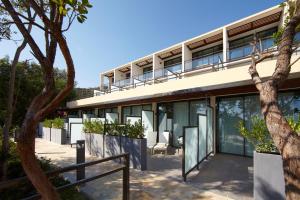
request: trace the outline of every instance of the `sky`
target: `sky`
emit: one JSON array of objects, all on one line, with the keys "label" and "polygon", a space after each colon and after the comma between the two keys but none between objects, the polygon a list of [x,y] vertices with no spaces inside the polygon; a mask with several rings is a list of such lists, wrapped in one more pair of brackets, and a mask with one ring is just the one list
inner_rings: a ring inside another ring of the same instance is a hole
[{"label": "sky", "polygon": [[[253,14],[268,8],[279,4],[283,0],[89,0],[93,6],[89,11],[88,17],[87,21],[82,24],[75,22],[69,31],[65,34],[75,65],[77,87],[95,87],[99,86],[99,74],[110,69],[129,62],[185,40],[199,35]],[[0,41],[0,58],[6,56],[13,57],[16,47],[16,43],[7,41]],[[59,51],[55,63],[55,67],[65,68],[64,60]],[[39,31],[33,30],[34,39],[41,45],[43,45],[43,38]],[[33,57],[28,46],[21,56],[21,60],[30,59],[34,58]]]}]

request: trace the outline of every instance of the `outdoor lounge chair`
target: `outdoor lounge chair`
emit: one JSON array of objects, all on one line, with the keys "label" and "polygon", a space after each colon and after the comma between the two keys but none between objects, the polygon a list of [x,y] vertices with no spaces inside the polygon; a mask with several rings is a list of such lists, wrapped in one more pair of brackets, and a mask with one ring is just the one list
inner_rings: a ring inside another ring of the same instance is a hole
[{"label": "outdoor lounge chair", "polygon": [[163,151],[166,156],[169,144],[169,139],[170,133],[169,131],[165,131],[161,134],[163,135],[160,135],[159,139],[159,143],[156,144],[153,149],[153,153],[155,153],[155,151]]},{"label": "outdoor lounge chair", "polygon": [[153,153],[153,149],[154,147],[157,143],[157,132],[148,132],[147,137],[147,148],[150,152],[152,156]]}]

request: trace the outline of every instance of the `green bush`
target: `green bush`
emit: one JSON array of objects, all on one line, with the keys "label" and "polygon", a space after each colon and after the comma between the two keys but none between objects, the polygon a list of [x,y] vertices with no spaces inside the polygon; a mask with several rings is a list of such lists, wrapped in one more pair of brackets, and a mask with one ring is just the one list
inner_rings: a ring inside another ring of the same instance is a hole
[{"label": "green bush", "polygon": [[104,125],[101,121],[95,120],[96,121],[91,121],[85,120],[83,124],[83,131],[86,133],[92,133],[103,134],[104,132]]},{"label": "green bush", "polygon": [[[256,152],[278,152],[277,148],[276,148],[272,139],[268,131],[265,121],[257,116],[255,116],[251,119],[252,123],[252,128],[251,130],[247,129],[242,121],[239,122],[239,130],[242,136],[246,138],[255,148]],[[292,118],[288,118],[287,120],[293,131],[300,135],[300,118],[297,122]]]},{"label": "green bush", "polygon": [[257,116],[256,116],[251,119],[252,123],[252,129],[250,130],[246,128],[243,121],[239,121],[239,130],[242,136],[246,138],[255,148],[256,152],[278,152],[268,131],[265,121]]},{"label": "green bush", "polygon": [[132,126],[132,124],[128,124],[127,129],[127,133],[126,135],[131,138],[135,138],[140,139],[144,138],[144,127],[140,119],[137,123],[136,121]]},{"label": "green bush", "polygon": [[64,127],[64,119],[58,118],[56,118],[52,120],[52,128],[61,129],[65,128]]},{"label": "green bush", "polygon": [[52,127],[52,120],[48,119],[45,119],[43,122],[43,127],[50,128]]},{"label": "green bush", "polygon": [[[25,182],[16,186],[1,190],[0,193],[0,199],[10,200],[21,199],[35,194],[36,192],[33,186],[29,182]],[[10,148],[8,160],[8,166],[7,179],[13,179],[25,176],[21,163],[19,155],[17,153],[16,147],[16,143],[10,141]],[[71,187],[59,193],[62,200],[87,200],[88,198],[78,191],[76,187]],[[42,169],[45,171],[50,171],[59,168],[50,162],[51,160],[42,157],[38,159],[38,160]],[[50,179],[51,183],[56,187],[57,187],[71,183],[66,180],[61,176],[56,176],[51,178]],[[2,153],[1,150],[3,148],[0,148],[0,153]],[[1,136],[3,134],[0,132]]]}]

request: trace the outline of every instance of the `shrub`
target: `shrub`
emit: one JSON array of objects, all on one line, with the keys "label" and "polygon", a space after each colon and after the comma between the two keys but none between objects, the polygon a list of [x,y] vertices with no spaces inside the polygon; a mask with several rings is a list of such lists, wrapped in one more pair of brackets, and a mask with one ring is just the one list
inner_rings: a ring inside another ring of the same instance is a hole
[{"label": "shrub", "polygon": [[[239,130],[242,136],[246,138],[255,148],[256,152],[278,152],[278,151],[273,142],[272,138],[271,138],[264,120],[258,117],[259,116],[255,116],[251,119],[252,123],[252,129],[250,130],[247,129],[242,121],[239,122]],[[292,129],[299,135],[300,135],[300,118],[297,122],[292,118],[288,118],[287,120]]]},{"label": "shrub", "polygon": [[56,118],[52,120],[52,128],[63,129],[64,127],[64,119],[58,118]]},{"label": "shrub", "polygon": [[[25,182],[0,191],[0,199],[13,200],[17,199],[21,199],[35,194],[36,192],[33,186],[29,182]],[[16,147],[16,143],[10,141],[10,147],[8,160],[8,164],[7,179],[13,179],[25,176],[21,163],[19,155],[17,153]],[[62,200],[87,200],[88,198],[83,195],[84,194],[79,193],[76,187],[71,187],[59,193]],[[42,169],[45,171],[50,171],[59,168],[53,164],[52,164],[51,160],[42,157],[38,159],[38,160]],[[50,179],[51,183],[56,187],[62,186],[71,183],[66,180],[61,176],[56,176],[51,178]],[[2,153],[1,150],[3,148],[0,148],[0,153]],[[2,144],[1,140],[0,144]]]},{"label": "shrub", "polygon": [[48,119],[45,119],[43,122],[43,127],[50,128],[52,127],[52,120]]},{"label": "shrub", "polygon": [[132,126],[132,124],[128,124],[127,129],[127,136],[131,138],[135,138],[139,139],[144,138],[144,127],[140,119],[137,123],[136,121]]},{"label": "shrub", "polygon": [[245,127],[243,120],[239,122],[239,130],[242,136],[246,138],[255,148],[256,152],[277,152],[277,150],[269,133],[266,125],[263,119],[261,119],[257,116],[256,116],[251,119],[252,123],[252,128],[253,129],[249,130]]},{"label": "shrub", "polygon": [[86,133],[92,133],[103,134],[104,132],[104,125],[101,121],[95,120],[96,121],[91,121],[85,120],[83,124],[83,131]]}]

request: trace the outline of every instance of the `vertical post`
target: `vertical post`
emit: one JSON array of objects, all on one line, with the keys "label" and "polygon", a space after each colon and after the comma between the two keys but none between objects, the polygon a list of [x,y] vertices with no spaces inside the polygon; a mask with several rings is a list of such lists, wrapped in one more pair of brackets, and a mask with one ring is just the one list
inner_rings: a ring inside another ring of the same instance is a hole
[{"label": "vertical post", "polygon": [[123,200],[129,200],[130,196],[130,183],[129,176],[130,178],[129,173],[129,153],[125,154],[124,158],[124,162],[125,168],[123,170]]},{"label": "vertical post", "polygon": [[[85,140],[77,140],[76,147],[76,164],[85,163]],[[80,180],[85,178],[85,167],[80,167],[82,168],[77,169],[76,173],[77,177],[77,180]]]},{"label": "vertical post", "polygon": [[226,64],[227,66],[226,62],[228,61],[228,53],[229,49],[228,36],[226,27],[223,27],[223,63],[225,63],[224,67],[226,70]]}]

